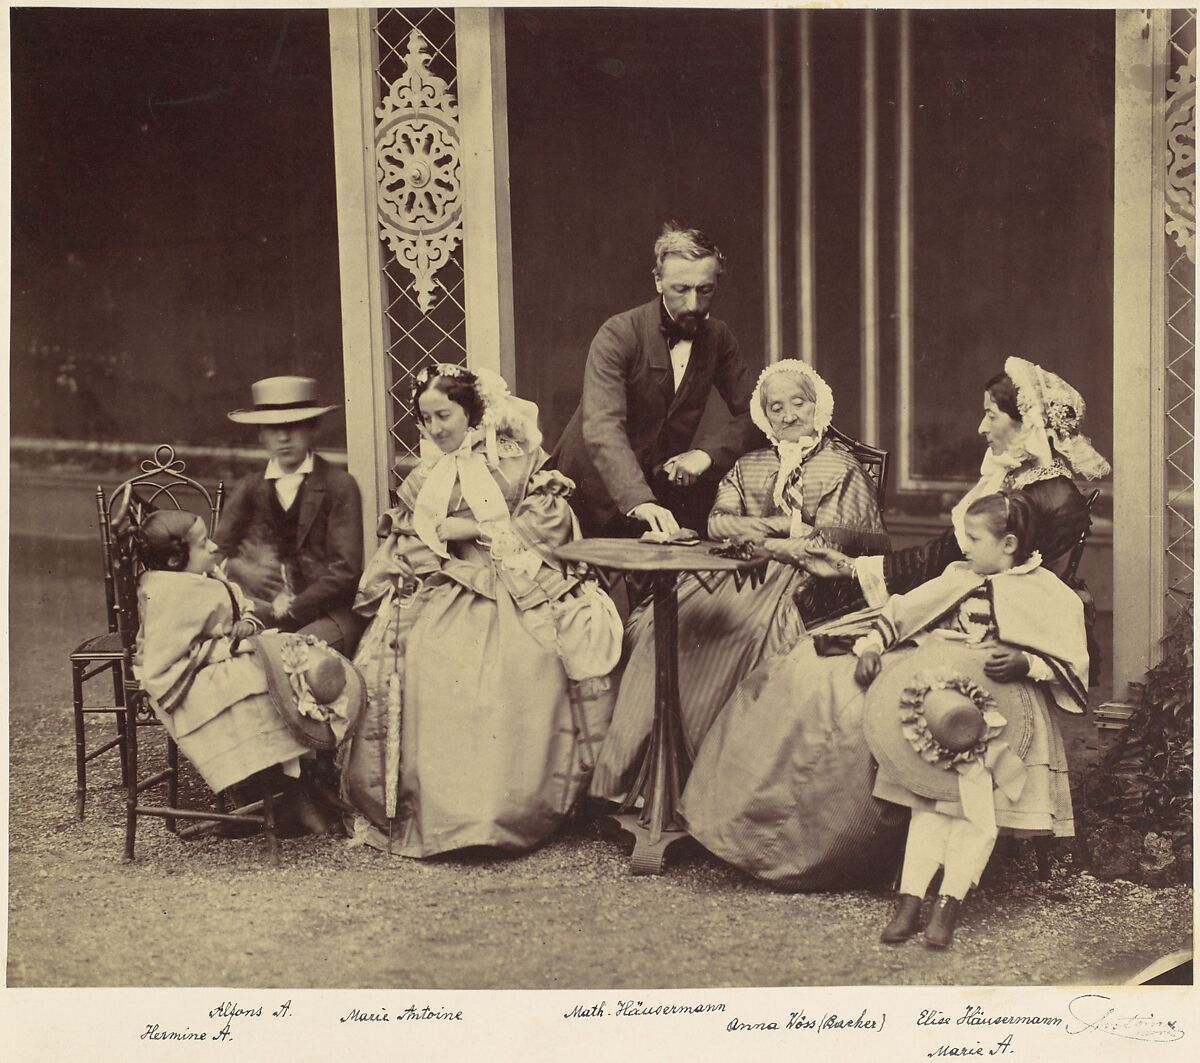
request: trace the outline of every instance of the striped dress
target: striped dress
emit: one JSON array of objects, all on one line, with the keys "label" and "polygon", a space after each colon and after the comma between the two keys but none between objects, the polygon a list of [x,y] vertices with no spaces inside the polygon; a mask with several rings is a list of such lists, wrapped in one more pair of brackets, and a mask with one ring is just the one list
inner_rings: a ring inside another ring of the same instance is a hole
[{"label": "striped dress", "polygon": [[[807,626],[838,613],[842,606],[838,596],[850,582],[812,580],[806,573],[783,562],[770,561],[762,585],[737,589],[731,576],[707,577],[711,594],[692,576],[682,579],[678,588],[678,635],[680,703],[685,743],[693,758],[710,727],[742,678],[762,660],[787,651],[799,641]],[[827,438],[810,453],[798,471],[803,522],[851,556],[886,551],[889,540],[878,508],[876,489],[848,448]],[[593,775],[592,794],[617,801],[625,797],[640,764],[653,720],[655,685],[654,612],[648,602],[633,614],[627,626],[618,696],[612,722]],[[707,528],[711,539],[756,539],[787,536],[791,517],[773,501],[780,464],[775,449],[762,449],[743,456],[721,482]]]}]

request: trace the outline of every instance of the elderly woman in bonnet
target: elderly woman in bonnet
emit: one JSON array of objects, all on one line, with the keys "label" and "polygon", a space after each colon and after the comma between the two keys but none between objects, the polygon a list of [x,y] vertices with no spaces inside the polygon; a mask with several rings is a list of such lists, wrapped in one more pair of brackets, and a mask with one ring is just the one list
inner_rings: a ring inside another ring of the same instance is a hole
[{"label": "elderly woman in bonnet", "polygon": [[532,848],[553,833],[587,783],[611,708],[607,677],[619,656],[621,625],[614,606],[599,589],[563,573],[553,549],[578,535],[567,498],[575,485],[559,473],[546,470],[535,404],[513,397],[499,375],[437,364],[417,374],[412,397],[422,430],[421,462],[399,487],[396,507],[384,515],[380,530],[387,535],[361,580],[355,609],[371,619],[355,660],[368,681],[368,711],[343,760],[342,795],[356,808],[355,837],[414,858],[480,844],[513,850]]},{"label": "elderly woman in bonnet", "polygon": [[[761,375],[750,403],[751,416],[772,445],[743,456],[722,480],[707,524],[710,538],[757,541],[788,538],[794,548],[801,544],[834,545],[851,555],[877,553],[889,545],[878,506],[876,490],[850,450],[827,434],[835,405],[831,389],[810,365],[791,358],[769,366]],[[680,698],[685,740],[692,750],[698,749],[715,717],[743,676],[764,658],[788,650],[809,625],[836,614],[854,602],[847,585],[815,579],[787,561],[771,561],[760,588],[739,590],[730,576],[709,582],[711,594],[692,576],[679,584],[678,630]],[[620,799],[632,784],[653,719],[655,667],[653,611],[644,605],[631,619],[626,634],[622,676],[612,723],[593,780],[592,793],[605,798]]]}]

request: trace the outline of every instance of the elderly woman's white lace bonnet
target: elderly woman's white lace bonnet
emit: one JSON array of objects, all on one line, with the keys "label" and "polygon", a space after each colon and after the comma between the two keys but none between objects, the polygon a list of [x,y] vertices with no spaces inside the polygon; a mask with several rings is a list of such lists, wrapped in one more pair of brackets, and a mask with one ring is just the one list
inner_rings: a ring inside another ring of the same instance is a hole
[{"label": "elderly woman's white lace bonnet", "polygon": [[[775,484],[774,495],[776,504],[786,510],[799,510],[802,500],[802,463],[817,446],[831,423],[834,409],[834,398],[829,386],[813,367],[798,359],[783,359],[766,367],[759,377],[750,402],[750,413],[754,424],[765,434],[779,454],[781,468]],[[771,426],[764,407],[763,394],[766,381],[772,377],[784,373],[798,376],[805,380],[812,391],[814,400],[813,435],[797,442],[780,440]]]}]

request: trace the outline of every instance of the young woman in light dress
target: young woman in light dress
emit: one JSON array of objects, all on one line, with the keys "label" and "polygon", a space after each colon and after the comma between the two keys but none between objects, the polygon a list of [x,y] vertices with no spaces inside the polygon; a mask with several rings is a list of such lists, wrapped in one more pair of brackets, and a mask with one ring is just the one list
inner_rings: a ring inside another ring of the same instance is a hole
[{"label": "young woman in light dress", "polygon": [[342,794],[358,811],[351,824],[355,838],[406,856],[425,857],[474,845],[521,851],[537,845],[554,833],[588,782],[612,705],[607,676],[619,657],[621,625],[615,609],[603,591],[564,572],[553,551],[579,534],[568,500],[574,484],[559,473],[546,470],[535,405],[513,397],[497,374],[438,364],[416,375],[413,397],[423,434],[421,463],[405,479],[380,526],[386,537],[363,575],[355,605],[371,621],[354,659],[369,688],[368,710],[343,759]]}]

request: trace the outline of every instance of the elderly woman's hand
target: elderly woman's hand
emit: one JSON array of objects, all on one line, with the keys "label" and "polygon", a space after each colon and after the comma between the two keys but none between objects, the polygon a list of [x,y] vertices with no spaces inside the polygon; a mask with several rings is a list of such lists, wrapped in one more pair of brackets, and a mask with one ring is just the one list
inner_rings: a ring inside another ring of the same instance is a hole
[{"label": "elderly woman's hand", "polygon": [[849,557],[831,546],[813,543],[808,548],[803,555],[797,558],[797,564],[811,574],[823,579],[847,578],[853,575],[853,564]]},{"label": "elderly woman's hand", "polygon": [[807,568],[807,559],[815,541],[811,535],[805,536],[787,536],[780,538],[766,538],[762,543],[762,551],[773,559],[801,568]]},{"label": "elderly woman's hand", "polygon": [[769,537],[759,538],[751,537],[751,541],[761,548],[762,552],[772,559],[797,566],[803,554],[803,547],[800,541],[784,537]]}]

